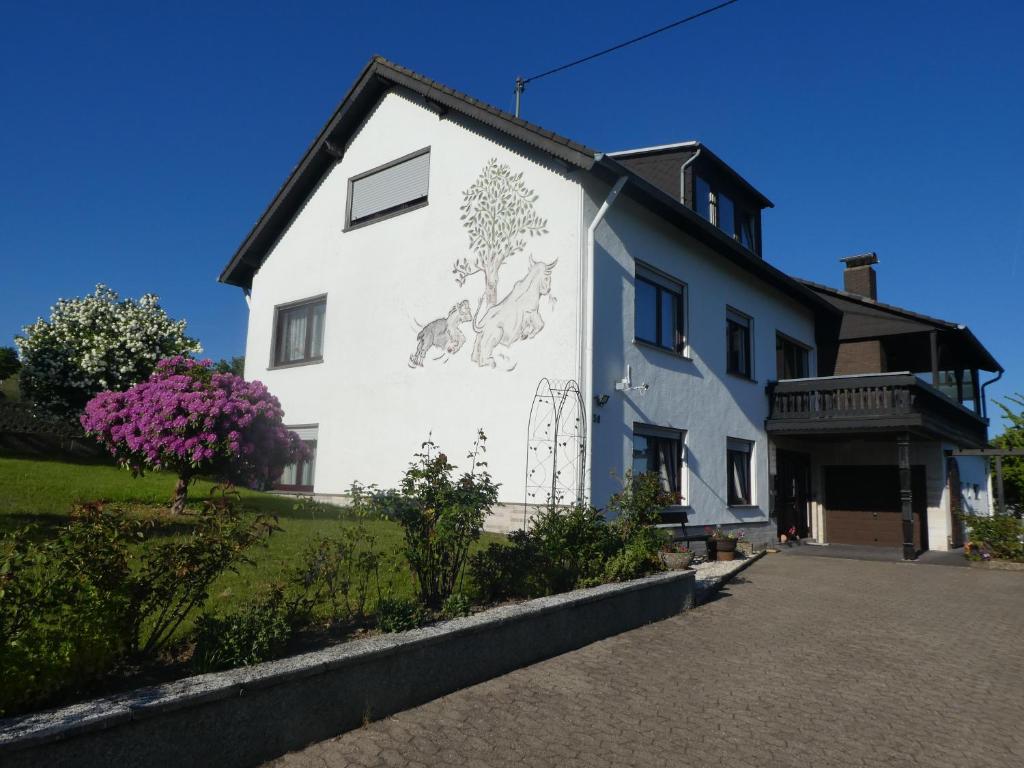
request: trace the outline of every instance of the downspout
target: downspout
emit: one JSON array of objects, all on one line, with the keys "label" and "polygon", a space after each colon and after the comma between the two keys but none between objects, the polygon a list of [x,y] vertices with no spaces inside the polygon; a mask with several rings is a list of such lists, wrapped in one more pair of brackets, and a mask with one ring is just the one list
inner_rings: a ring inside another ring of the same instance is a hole
[{"label": "downspout", "polygon": [[1000,370],[994,378],[982,384],[980,393],[982,408],[982,417],[988,419],[987,408],[987,399],[985,391],[989,385],[997,382],[1002,378],[1004,371]]},{"label": "downspout", "polygon": [[[579,375],[579,379],[582,384],[587,434],[585,445],[584,471],[585,499],[590,501],[592,477],[588,474],[591,470],[593,449],[594,390],[592,378],[593,362],[594,299],[595,233],[597,227],[605,217],[627,181],[627,176],[621,176],[614,185],[588,227],[586,241],[585,270],[581,278],[581,299],[585,305],[584,322],[581,328],[580,346],[582,351]],[[603,158],[603,154],[599,154],[594,157],[599,162]]]},{"label": "downspout", "polygon": [[682,164],[680,172],[680,202],[684,205],[686,205],[685,194],[686,188],[685,177],[685,173],[688,167],[700,156],[703,147],[698,147],[698,148],[694,155]]}]

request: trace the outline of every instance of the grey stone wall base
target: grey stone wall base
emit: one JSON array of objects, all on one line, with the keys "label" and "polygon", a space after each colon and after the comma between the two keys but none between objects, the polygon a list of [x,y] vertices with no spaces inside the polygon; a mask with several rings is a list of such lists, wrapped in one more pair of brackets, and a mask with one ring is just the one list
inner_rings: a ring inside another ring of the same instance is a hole
[{"label": "grey stone wall base", "polygon": [[635,581],[607,585],[496,608],[468,617],[405,633],[378,636],[251,667],[200,676],[40,714],[0,721],[0,763],[7,768],[35,766],[185,766],[214,765],[225,768],[255,765],[291,751],[512,670],[634,628],[678,614],[694,604],[694,571],[663,573]]}]

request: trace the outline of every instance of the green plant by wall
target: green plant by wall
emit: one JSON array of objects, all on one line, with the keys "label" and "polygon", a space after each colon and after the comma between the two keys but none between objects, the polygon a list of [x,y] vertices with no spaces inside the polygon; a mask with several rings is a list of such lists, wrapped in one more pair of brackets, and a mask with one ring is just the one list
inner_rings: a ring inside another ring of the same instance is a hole
[{"label": "green plant by wall", "polygon": [[277,527],[267,518],[243,520],[234,494],[223,489],[206,503],[188,534],[165,541],[149,524],[104,509],[101,504],[82,505],[74,511],[68,524],[59,529],[55,537],[41,541],[28,529],[0,537],[0,687],[0,713],[12,714],[82,691],[126,661],[152,659],[165,650],[186,618],[207,600],[211,583],[225,572],[248,560],[245,552]]},{"label": "green plant by wall", "polygon": [[372,488],[362,488],[353,505],[396,520],[404,529],[404,553],[414,577],[419,598],[426,607],[437,611],[455,590],[467,560],[470,546],[479,538],[491,506],[497,502],[498,485],[491,480],[484,458],[486,437],[481,430],[468,456],[469,470],[456,477],[456,468],[431,440],[427,440],[405,473],[398,491],[378,491]]},{"label": "green plant by wall", "polygon": [[965,547],[965,554],[969,559],[980,560],[1003,559],[1024,562],[1024,520],[1009,516],[963,516],[968,530],[968,541]]},{"label": "green plant by wall", "polygon": [[284,589],[277,586],[249,602],[240,609],[223,616],[203,615],[196,621],[195,632],[196,644],[191,663],[199,672],[207,672],[254,664],[277,657],[283,652],[292,633],[292,628],[288,620]]},{"label": "green plant by wall", "polygon": [[428,618],[422,606],[416,600],[386,596],[378,603],[376,615],[378,627],[382,632],[391,633],[411,630],[423,625]]}]

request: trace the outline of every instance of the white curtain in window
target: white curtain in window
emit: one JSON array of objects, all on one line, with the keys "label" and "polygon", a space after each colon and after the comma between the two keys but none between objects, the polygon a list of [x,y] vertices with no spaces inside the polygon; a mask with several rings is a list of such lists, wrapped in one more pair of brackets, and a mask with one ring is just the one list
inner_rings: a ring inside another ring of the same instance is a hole
[{"label": "white curtain in window", "polygon": [[311,357],[316,358],[322,357],[323,353],[324,320],[325,316],[325,304],[318,304],[311,309],[311,349],[310,353]]},{"label": "white curtain in window", "polygon": [[660,472],[663,488],[679,499],[680,485],[680,468],[679,459],[680,447],[677,441],[669,439],[657,439]]},{"label": "white curtain in window", "polygon": [[284,360],[299,360],[305,356],[305,345],[307,326],[307,314],[304,309],[300,311],[288,313],[285,322],[284,345],[285,349]]},{"label": "white curtain in window", "polygon": [[727,458],[728,469],[729,495],[728,503],[733,504],[749,504],[751,500],[751,485],[750,468],[751,444],[748,442],[730,439],[728,443]]}]

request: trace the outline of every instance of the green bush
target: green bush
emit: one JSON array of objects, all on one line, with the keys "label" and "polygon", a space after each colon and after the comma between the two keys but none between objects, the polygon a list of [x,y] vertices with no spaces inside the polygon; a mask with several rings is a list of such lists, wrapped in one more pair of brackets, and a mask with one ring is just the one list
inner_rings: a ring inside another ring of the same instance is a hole
[{"label": "green bush", "polygon": [[987,560],[993,558],[1020,561],[1024,561],[1024,521],[1012,516],[968,516],[963,517],[969,531],[969,539],[964,551],[968,558],[979,560]]},{"label": "green bush", "polygon": [[452,593],[445,601],[442,607],[441,616],[446,619],[468,616],[471,610],[471,603],[470,599],[467,595],[460,593]]},{"label": "green bush", "polygon": [[444,602],[455,590],[467,560],[470,546],[479,539],[485,519],[496,500],[498,487],[491,479],[482,456],[485,451],[486,438],[481,430],[468,457],[470,470],[455,478],[455,467],[433,442],[428,440],[406,472],[398,491],[378,491],[372,487],[353,487],[353,505],[396,520],[404,530],[404,555],[412,571],[421,603],[432,610],[440,609]]},{"label": "green bush", "polygon": [[607,560],[614,555],[619,545],[601,510],[585,504],[577,504],[566,508],[549,507],[538,514],[531,523],[530,534],[537,553],[532,580],[534,594],[555,594],[573,589],[598,579],[603,571]]},{"label": "green bush", "polygon": [[195,634],[196,644],[192,659],[193,664],[199,672],[213,671],[254,664],[277,657],[284,651],[292,632],[287,616],[284,592],[281,587],[277,587],[245,604],[241,609],[223,616],[203,615],[196,621]]},{"label": "green bush", "polygon": [[387,633],[400,632],[414,629],[425,623],[427,617],[421,605],[416,600],[386,596],[379,601],[376,614],[378,626],[381,631]]},{"label": "green bush", "polygon": [[213,580],[247,560],[246,549],[265,538],[276,527],[265,518],[243,521],[231,492],[221,492],[206,503],[188,534],[155,544],[154,526],[107,511],[99,504],[80,505],[54,537],[39,542],[32,531],[21,531],[0,537],[0,691],[0,714],[8,715],[57,701],[60,697],[80,692],[124,662],[150,660],[166,649],[187,617],[206,602]]},{"label": "green bush", "polygon": [[625,581],[639,578],[664,569],[659,553],[664,540],[655,529],[647,529],[643,532],[639,532],[629,541],[624,543],[621,549],[606,563],[603,574],[605,582]]},{"label": "green bush", "polygon": [[291,620],[296,623],[306,624],[322,621],[330,625],[361,620],[367,617],[371,598],[379,600],[381,593],[381,568],[384,561],[384,554],[376,549],[376,538],[360,523],[344,529],[335,537],[318,539],[308,549],[301,563],[293,571],[289,581],[289,599]]},{"label": "green bush", "polygon": [[538,551],[533,538],[528,531],[516,530],[508,533],[508,543],[494,543],[470,557],[468,567],[474,595],[482,603],[492,603],[514,598],[530,597],[535,591],[532,587],[538,559]]}]

